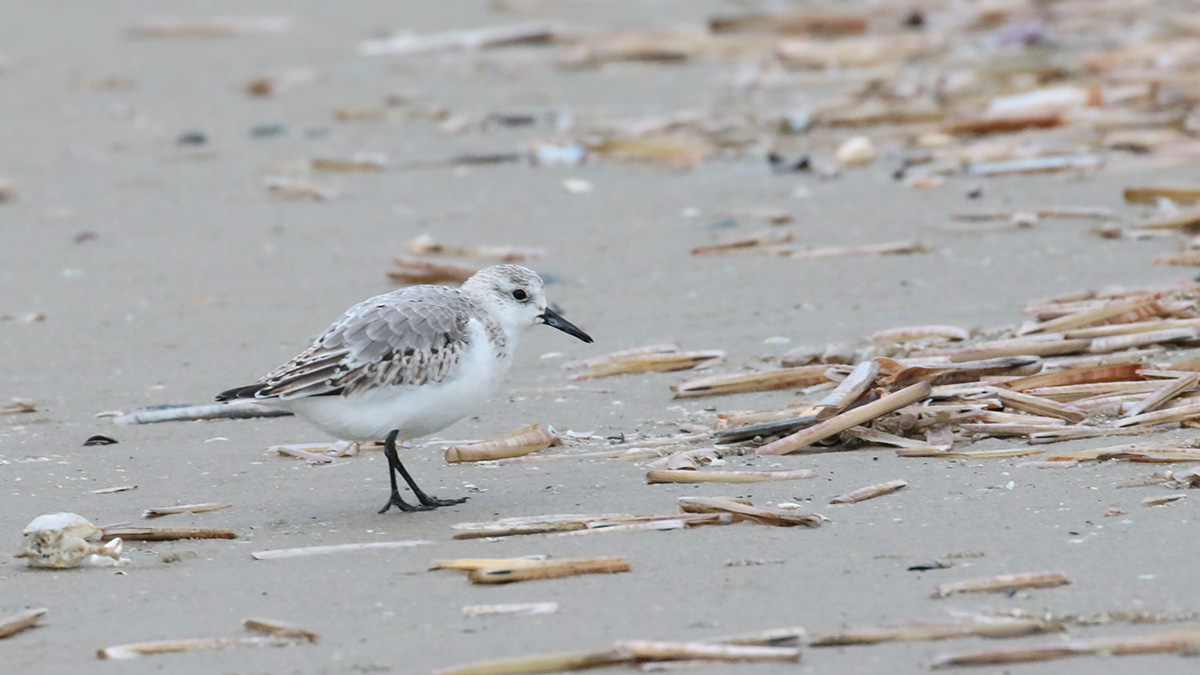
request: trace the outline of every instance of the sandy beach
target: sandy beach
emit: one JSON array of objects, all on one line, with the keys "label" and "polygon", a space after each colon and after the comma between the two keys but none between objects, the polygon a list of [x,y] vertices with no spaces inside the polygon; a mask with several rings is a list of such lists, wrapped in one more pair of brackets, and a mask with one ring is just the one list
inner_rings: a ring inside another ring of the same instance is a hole
[{"label": "sandy beach", "polygon": [[[488,405],[435,437],[480,440],[535,422],[584,438],[547,452],[586,452],[715,428],[718,412],[780,409],[803,398],[787,390],[673,400],[669,387],[700,375],[777,368],[780,355],[801,345],[860,344],[875,330],[940,323],[977,331],[1021,324],[1027,303],[1082,290],[1186,284],[1196,268],[1154,265],[1154,257],[1179,251],[1188,234],[1140,239],[1098,237],[1099,225],[1130,229],[1172,206],[1126,203],[1122,190],[1136,185],[1198,185],[1192,138],[1167,123],[1179,138],[1136,153],[1105,147],[1096,126],[1079,120],[987,139],[1100,159],[1099,168],[995,177],[929,170],[925,188],[912,177],[947,160],[942,147],[916,144],[944,120],[848,127],[814,121],[808,133],[780,134],[778,119],[821,107],[874,79],[971,68],[945,54],[855,68],[798,69],[751,50],[741,56],[702,50],[668,62],[585,52],[606,31],[703,27],[708,16],[812,9],[807,3],[542,1],[388,3],[371,0],[353,6],[313,3],[25,5],[0,27],[0,176],[12,186],[0,209],[0,406],[25,398],[34,411],[0,415],[0,618],[34,607],[49,610],[37,628],[0,640],[4,673],[427,673],[468,662],[548,652],[608,650],[616,640],[686,641],[793,626],[819,637],[845,630],[1018,611],[1058,618],[1110,614],[1109,622],[1065,621],[1070,640],[1195,627],[1200,607],[1187,590],[1200,582],[1188,534],[1196,497],[1150,509],[1141,500],[1171,490],[1116,486],[1179,466],[1090,461],[1059,470],[1020,466],[1025,459],[900,458],[887,446],[779,457],[727,455],[723,469],[816,471],[815,479],[747,484],[647,484],[639,462],[604,459],[448,465],[438,447],[407,449],[404,461],[429,493],[470,501],[427,513],[375,513],[387,498],[386,461],[377,449],[318,465],[264,451],[272,445],[330,440],[299,418],[119,425],[102,413],[162,404],[204,403],[290,359],[351,304],[398,287],[387,275],[419,234],[447,244],[541,247],[547,297],[596,341],[591,346],[544,327],[528,331],[506,383]],[[455,540],[452,524],[551,514],[671,515],[685,496],[730,496],[824,515],[820,528],[736,524],[673,530]],[[231,528],[235,540],[126,541],[123,567],[39,570],[11,557],[33,517],[72,511],[94,523]],[[1011,641],[972,639],[821,648],[801,644],[800,663],[712,664],[685,671],[746,674],[926,672],[939,654],[1005,646]],[[501,585],[472,585],[460,571],[427,570],[435,559],[624,556],[632,571]],[[711,370],[572,381],[564,362],[659,342],[727,352]],[[320,642],[148,656],[118,665],[98,661],[98,648],[159,639],[250,636],[243,619],[274,618],[317,632]],[[360,45],[403,30],[416,35],[542,22],[569,36],[547,44],[370,56]],[[697,161],[627,161],[598,151],[581,164],[537,165],[526,157],[542,143],[568,148],[654,127],[703,149]],[[767,231],[788,232],[799,248],[919,242],[927,252],[802,259],[750,250],[696,257],[690,250]],[[1167,653],[974,668],[979,673],[1192,673],[1195,660]],[[1060,588],[931,599],[937,585],[986,575],[1059,571],[1071,582]],[[1110,209],[1104,221],[1052,218],[965,233],[953,214],[1054,206]],[[389,541],[421,542],[410,547],[255,561],[253,551]],[[1077,52],[1078,23],[1043,16],[1040,60]],[[230,35],[157,35],[164,15],[187,20],[239,17]],[[464,605],[555,601],[556,614],[465,617]],[[842,10],[870,17],[869,35],[897,33],[904,10],[860,4]],[[876,158],[862,167],[839,167],[834,152],[847,137],[871,137]],[[830,505],[833,496],[896,478],[909,483],[902,491],[858,504]],[[144,509],[202,502],[230,503],[224,510],[143,520]],[[936,2],[920,35],[944,32],[968,3]],[[983,38],[1027,20],[1025,3],[1014,3],[994,28],[970,28]],[[812,158],[808,171],[773,171],[767,153]],[[1171,8],[1145,2],[1139,25],[1165,25]],[[1025,447],[1023,439],[992,438],[955,445],[975,449]],[[312,159],[355,160],[362,171],[314,171]],[[1054,444],[1055,452],[1111,445],[1122,439],[1097,438]],[[1194,440],[1196,431],[1178,427],[1141,440]],[[493,259],[453,255],[434,259],[481,268]],[[1072,64],[1069,78],[1119,87]],[[1157,364],[1197,355],[1175,346]],[[1033,646],[1064,639],[1049,634],[1019,639]],[[951,149],[985,142],[950,134]],[[614,665],[598,672],[641,672],[638,665]],[[96,434],[118,442],[84,446]]]}]

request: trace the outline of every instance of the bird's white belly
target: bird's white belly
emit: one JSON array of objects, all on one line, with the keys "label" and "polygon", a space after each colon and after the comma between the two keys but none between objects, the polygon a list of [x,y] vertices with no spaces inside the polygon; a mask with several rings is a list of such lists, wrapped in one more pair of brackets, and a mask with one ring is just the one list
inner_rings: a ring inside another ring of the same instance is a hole
[{"label": "bird's white belly", "polygon": [[498,360],[480,325],[472,321],[472,348],[465,353],[463,360],[452,377],[440,382],[419,385],[389,386],[361,389],[348,396],[337,395],[299,398],[281,401],[277,404],[307,419],[327,433],[339,439],[355,441],[382,441],[392,430],[399,430],[399,439],[412,439],[439,431],[481,408],[507,370],[508,360]]}]

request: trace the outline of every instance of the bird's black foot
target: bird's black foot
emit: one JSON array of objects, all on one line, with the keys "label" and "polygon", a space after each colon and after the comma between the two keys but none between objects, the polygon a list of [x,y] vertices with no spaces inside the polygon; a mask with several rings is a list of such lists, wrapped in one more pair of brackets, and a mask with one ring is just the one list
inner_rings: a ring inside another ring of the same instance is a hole
[{"label": "bird's black foot", "polygon": [[439,505],[413,505],[406,502],[401,498],[398,492],[393,492],[384,507],[377,512],[381,514],[386,513],[391,507],[395,506],[398,510],[408,512],[426,511],[435,509]]},{"label": "bird's black foot", "polygon": [[421,504],[431,509],[443,506],[449,506],[461,504],[466,502],[468,498],[450,499],[441,499],[430,496],[423,493],[418,493],[418,498]]}]

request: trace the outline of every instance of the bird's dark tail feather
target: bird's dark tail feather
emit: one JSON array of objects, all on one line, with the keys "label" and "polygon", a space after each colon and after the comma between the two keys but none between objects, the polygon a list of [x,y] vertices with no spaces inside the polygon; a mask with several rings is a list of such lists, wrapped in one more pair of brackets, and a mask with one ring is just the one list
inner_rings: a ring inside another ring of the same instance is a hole
[{"label": "bird's dark tail feather", "polygon": [[216,401],[223,402],[245,399],[253,399],[258,392],[265,386],[261,384],[250,385],[235,388],[222,392],[216,396]]}]

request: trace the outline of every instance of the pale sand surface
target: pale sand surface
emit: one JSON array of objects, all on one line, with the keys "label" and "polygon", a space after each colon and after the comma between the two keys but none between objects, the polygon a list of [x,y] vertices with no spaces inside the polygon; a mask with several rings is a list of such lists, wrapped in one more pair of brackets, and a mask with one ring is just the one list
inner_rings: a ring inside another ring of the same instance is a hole
[{"label": "pale sand surface", "polygon": [[[414,92],[453,111],[573,107],[649,115],[708,104],[728,67],[630,65],[576,72],[545,66],[476,72],[462,63],[397,69],[355,53],[362,38],[397,28],[436,30],[556,15],[582,23],[635,22],[617,3],[570,2],[517,16],[491,14],[483,3],[361,3],[238,4],[120,2],[103,4],[11,3],[0,26],[0,171],[18,186],[18,199],[0,206],[0,315],[43,312],[44,323],[0,322],[0,403],[15,395],[40,402],[37,414],[0,417],[0,552],[15,551],[22,527],[38,514],[71,510],[99,524],[139,520],[144,507],[230,501],[234,508],[153,523],[233,528],[237,540],[127,544],[131,565],[113,570],[32,571],[0,557],[0,616],[31,606],[50,609],[43,626],[0,643],[0,671],[7,673],[126,672],[215,673],[417,673],[478,659],[547,651],[604,648],[617,638],[682,640],[793,625],[816,633],[944,616],[943,609],[1078,612],[1199,610],[1190,503],[1143,509],[1144,492],[1113,487],[1154,469],[1127,463],[1051,471],[1015,467],[1019,460],[961,463],[866,452],[729,460],[732,467],[816,469],[818,479],[747,486],[647,486],[634,463],[563,461],[525,466],[448,466],[436,450],[410,451],[406,463],[430,493],[472,498],[461,506],[420,514],[374,513],[386,498],[384,459],[374,452],[319,468],[261,452],[270,444],[323,440],[319,432],[295,418],[115,427],[97,412],[171,402],[205,402],[224,388],[247,383],[292,355],[348,305],[393,287],[383,275],[414,236],[426,231],[448,242],[539,245],[552,251],[534,266],[562,280],[547,291],[597,342],[589,346],[545,328],[528,333],[506,387],[486,408],[440,435],[479,438],[532,422],[605,435],[667,435],[710,410],[777,408],[794,399],[789,392],[673,402],[667,388],[686,375],[640,375],[584,383],[580,392],[538,392],[569,383],[552,351],[574,358],[671,339],[689,348],[728,350],[727,372],[799,344],[857,340],[875,329],[920,322],[986,327],[1015,323],[1025,301],[1075,290],[1184,280],[1189,270],[1150,265],[1175,243],[1101,240],[1076,221],[969,237],[933,230],[957,209],[1049,204],[1103,206],[1134,214],[1120,199],[1125,185],[1195,178],[1195,169],[1108,170],[1093,176],[954,180],[940,190],[916,191],[892,180],[887,161],[827,182],[804,175],[772,175],[758,159],[707,162],[691,172],[611,163],[564,168],[510,165],[313,176],[346,194],[326,203],[277,201],[263,194],[261,164],[380,151],[399,161],[507,149],[554,133],[543,127],[446,136],[426,120],[334,123],[331,109],[378,106],[389,93]],[[671,513],[679,496],[724,494],[765,502],[798,501],[832,520],[817,530],[735,526],[555,539],[451,540],[451,523],[547,513]],[[753,256],[693,258],[687,250],[733,233],[707,227],[733,210],[766,206],[791,211],[803,242],[831,246],[917,238],[939,248],[931,255],[801,261]],[[626,555],[633,573],[489,587],[472,586],[458,573],[425,571],[434,558]],[[118,665],[95,660],[100,646],[163,638],[242,635],[241,620],[254,615],[292,621],[322,634],[318,645],[158,656]],[[801,665],[715,665],[696,672],[923,672],[936,653],[998,644],[968,640],[805,651]],[[121,31],[131,20],[167,12],[187,16],[287,13],[295,22],[285,35],[131,41]],[[1063,570],[1073,584],[1049,591],[930,600],[934,585],[979,574]],[[1170,655],[979,669],[981,673],[1192,672],[1195,662]],[[432,539],[422,547],[274,561],[252,561],[255,550],[402,539]],[[287,66],[316,68],[319,80],[269,100],[250,99],[240,89],[249,78]],[[552,616],[464,618],[463,605],[556,600],[561,610]],[[829,497],[894,477],[911,483],[896,495],[855,505],[829,506]],[[723,5],[677,1],[638,5],[654,20],[695,16]],[[970,552],[948,571],[909,572],[909,565]],[[177,148],[175,137],[192,129],[209,136],[201,148]],[[1079,636],[1133,633],[1154,627],[1074,628]],[[252,139],[249,129],[265,122],[285,125],[280,137]],[[129,79],[133,88],[100,91],[86,84],[108,77]],[[559,185],[564,178],[586,178],[594,191],[571,195]],[[92,434],[112,435],[118,445],[81,447]],[[95,496],[91,490],[136,483],[134,491]],[[985,185],[981,200],[964,197],[974,184]]]}]

